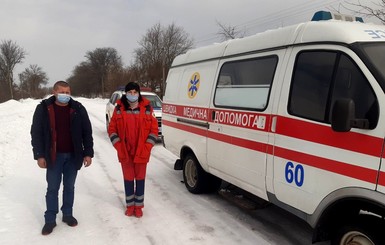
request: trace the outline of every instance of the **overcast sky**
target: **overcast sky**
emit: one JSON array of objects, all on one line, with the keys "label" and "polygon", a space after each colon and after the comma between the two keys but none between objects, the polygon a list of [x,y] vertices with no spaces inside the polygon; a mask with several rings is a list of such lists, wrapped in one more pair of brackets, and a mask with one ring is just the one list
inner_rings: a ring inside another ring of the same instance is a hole
[{"label": "overcast sky", "polygon": [[[125,67],[133,61],[133,50],[139,47],[138,43],[147,30],[157,23],[166,26],[173,23],[182,28],[194,39],[195,47],[198,47],[221,41],[216,34],[219,30],[217,21],[225,25],[235,26],[249,35],[269,29],[310,20],[315,11],[322,10],[338,9],[343,0],[198,0],[0,0],[0,41],[11,40],[15,42],[28,53],[24,62],[16,67],[14,77],[18,83],[18,74],[31,64],[37,64],[46,72],[51,86],[56,80],[65,80],[70,76],[75,66],[82,62],[87,51],[92,51],[97,48],[111,47],[116,49],[122,57]],[[361,0],[361,3],[370,2],[376,0]]]}]

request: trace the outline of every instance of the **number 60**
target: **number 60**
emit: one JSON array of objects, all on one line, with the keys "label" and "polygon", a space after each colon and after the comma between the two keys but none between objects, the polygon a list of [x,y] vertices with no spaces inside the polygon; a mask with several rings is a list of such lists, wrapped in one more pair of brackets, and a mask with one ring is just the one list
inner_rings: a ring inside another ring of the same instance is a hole
[{"label": "number 60", "polygon": [[304,169],[302,165],[298,164],[295,166],[291,161],[287,162],[285,169],[285,176],[286,180],[288,183],[292,183],[294,181],[297,186],[302,186],[304,182]]}]

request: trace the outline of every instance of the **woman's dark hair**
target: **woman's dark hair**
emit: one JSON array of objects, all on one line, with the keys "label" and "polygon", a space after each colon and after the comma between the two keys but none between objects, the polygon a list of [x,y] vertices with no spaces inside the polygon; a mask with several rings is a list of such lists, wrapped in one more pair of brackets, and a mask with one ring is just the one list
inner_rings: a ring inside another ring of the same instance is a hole
[{"label": "woman's dark hair", "polygon": [[[125,92],[132,90],[134,90],[138,92],[139,94],[138,102],[140,102],[142,101],[142,97],[140,91],[140,87],[137,83],[133,82],[129,82],[125,87]],[[129,107],[129,103],[125,94],[123,96],[122,94],[121,101],[124,106],[126,111]]]}]

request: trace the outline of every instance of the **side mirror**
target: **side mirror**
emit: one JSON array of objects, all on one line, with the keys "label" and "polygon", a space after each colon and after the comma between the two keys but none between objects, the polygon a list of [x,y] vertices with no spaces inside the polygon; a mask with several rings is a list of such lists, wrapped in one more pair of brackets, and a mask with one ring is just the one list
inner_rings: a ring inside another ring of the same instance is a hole
[{"label": "side mirror", "polygon": [[368,129],[369,127],[369,121],[366,119],[356,119],[355,116],[355,105],[353,100],[349,99],[338,99],[340,100],[336,100],[333,106],[332,111],[332,116],[331,121],[332,129],[337,132],[346,132],[350,131],[352,127],[364,129]]},{"label": "side mirror", "polygon": [[353,118],[354,120],[355,114],[355,105],[352,99],[340,99],[336,100],[333,106],[332,111],[332,116],[331,121],[332,129],[337,132],[347,132],[351,130],[351,125],[350,123]]}]

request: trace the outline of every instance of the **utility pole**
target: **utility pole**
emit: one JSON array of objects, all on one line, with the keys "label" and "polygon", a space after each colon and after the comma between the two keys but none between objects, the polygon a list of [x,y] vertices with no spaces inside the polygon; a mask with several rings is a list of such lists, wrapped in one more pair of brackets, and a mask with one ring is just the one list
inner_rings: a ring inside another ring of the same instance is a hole
[{"label": "utility pole", "polygon": [[164,96],[165,92],[166,81],[165,80],[166,75],[165,72],[165,63],[166,57],[165,48],[162,48],[163,53],[162,62],[162,97]]}]

